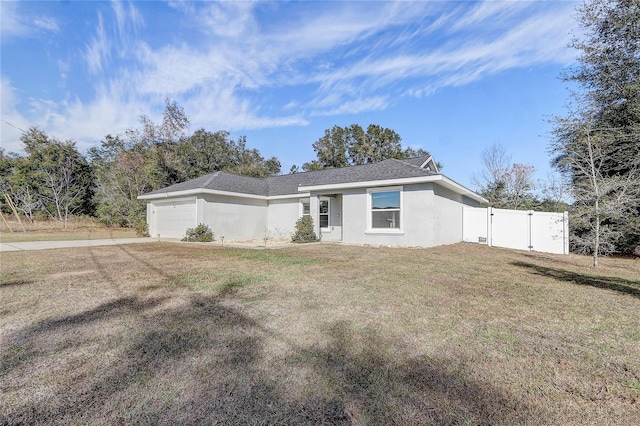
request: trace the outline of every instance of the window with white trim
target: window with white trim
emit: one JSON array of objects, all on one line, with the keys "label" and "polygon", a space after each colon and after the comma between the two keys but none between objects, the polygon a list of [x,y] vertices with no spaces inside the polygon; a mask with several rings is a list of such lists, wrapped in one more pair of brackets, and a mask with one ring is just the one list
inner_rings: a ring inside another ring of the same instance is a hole
[{"label": "window with white trim", "polygon": [[369,190],[370,202],[370,221],[371,229],[377,230],[381,229],[392,230],[401,230],[401,189],[385,189],[383,190]]},{"label": "window with white trim", "polygon": [[327,199],[320,199],[319,202],[319,222],[320,228],[328,228],[329,226],[329,200]]},{"label": "window with white trim", "polygon": [[310,202],[302,202],[302,215],[310,215]]}]

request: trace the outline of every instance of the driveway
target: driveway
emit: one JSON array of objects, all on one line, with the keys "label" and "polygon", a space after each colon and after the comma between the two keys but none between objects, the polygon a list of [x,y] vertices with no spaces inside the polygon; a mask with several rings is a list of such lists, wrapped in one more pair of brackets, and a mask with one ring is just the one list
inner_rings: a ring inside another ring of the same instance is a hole
[{"label": "driveway", "polygon": [[107,239],[85,240],[51,241],[18,242],[10,243],[0,243],[0,252],[20,251],[41,250],[63,248],[84,247],[129,244],[157,242],[159,239],[149,238],[123,238],[121,239]]}]

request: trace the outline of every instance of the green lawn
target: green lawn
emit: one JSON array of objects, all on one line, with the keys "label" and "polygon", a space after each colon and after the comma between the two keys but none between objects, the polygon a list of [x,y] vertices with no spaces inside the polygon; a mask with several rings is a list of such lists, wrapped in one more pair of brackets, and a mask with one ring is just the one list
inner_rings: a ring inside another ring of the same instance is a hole
[{"label": "green lawn", "polygon": [[247,250],[155,243],[35,252],[2,252],[0,292],[2,324],[0,382],[1,424],[446,424],[636,424],[640,415],[640,261],[604,258],[600,269],[589,268],[589,257],[559,256],[459,245],[427,249],[372,248],[323,244],[274,250]]}]

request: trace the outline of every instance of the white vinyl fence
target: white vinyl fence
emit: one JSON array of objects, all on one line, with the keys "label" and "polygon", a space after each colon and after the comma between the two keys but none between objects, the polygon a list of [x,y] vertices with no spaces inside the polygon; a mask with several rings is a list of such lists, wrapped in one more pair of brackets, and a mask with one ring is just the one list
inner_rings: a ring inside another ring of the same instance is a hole
[{"label": "white vinyl fence", "polygon": [[568,212],[558,213],[511,210],[490,208],[482,208],[464,207],[463,214],[463,241],[486,244],[491,246],[559,254],[569,254],[568,231]]}]

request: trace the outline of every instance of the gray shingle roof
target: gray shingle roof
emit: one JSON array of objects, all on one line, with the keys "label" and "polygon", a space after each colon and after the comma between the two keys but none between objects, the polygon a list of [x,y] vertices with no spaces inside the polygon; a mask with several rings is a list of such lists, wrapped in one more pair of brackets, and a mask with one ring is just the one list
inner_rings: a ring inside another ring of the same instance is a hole
[{"label": "gray shingle roof", "polygon": [[326,185],[384,180],[429,176],[438,174],[418,167],[426,161],[429,157],[422,156],[403,160],[392,159],[384,160],[380,162],[363,165],[317,171],[275,176],[262,179],[242,176],[224,172],[217,172],[151,192],[144,195],[150,195],[197,189],[207,189],[257,195],[270,196],[297,194],[300,186]]}]

